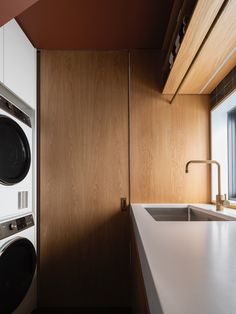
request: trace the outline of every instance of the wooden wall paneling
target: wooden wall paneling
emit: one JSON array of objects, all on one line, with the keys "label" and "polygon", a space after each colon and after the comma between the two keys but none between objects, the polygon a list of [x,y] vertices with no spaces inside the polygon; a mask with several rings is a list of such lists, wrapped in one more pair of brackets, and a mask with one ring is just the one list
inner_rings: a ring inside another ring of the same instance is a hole
[{"label": "wooden wall paneling", "polygon": [[160,58],[158,53],[140,52],[134,52],[131,57],[131,202],[137,203],[160,202],[180,203],[183,202],[210,202],[210,169],[206,166],[191,166],[189,174],[185,174],[185,165],[188,160],[193,159],[207,159],[210,157],[209,146],[209,120],[210,112],[208,95],[188,95],[178,96],[171,106],[163,94],[161,94],[158,88],[158,73],[160,73]]},{"label": "wooden wall paneling", "polygon": [[52,307],[103,306],[125,306],[129,304],[129,258],[128,213],[120,211],[120,197],[128,196],[128,85],[128,53],[112,52],[113,53],[41,51],[41,94],[40,117],[41,121],[40,146],[40,268],[39,281],[39,306]]},{"label": "wooden wall paneling", "polygon": [[214,88],[218,85],[225,75],[229,73],[235,65],[236,30],[236,1],[230,0],[220,17],[194,64],[180,90],[180,93],[185,94],[197,94],[204,93],[206,94],[211,93]]},{"label": "wooden wall paneling", "polygon": [[181,82],[199,48],[218,12],[221,6],[224,1],[222,0],[198,0],[193,14],[188,26],[187,30],[182,43],[179,50],[173,66],[169,75],[163,91],[164,94],[174,94]]}]

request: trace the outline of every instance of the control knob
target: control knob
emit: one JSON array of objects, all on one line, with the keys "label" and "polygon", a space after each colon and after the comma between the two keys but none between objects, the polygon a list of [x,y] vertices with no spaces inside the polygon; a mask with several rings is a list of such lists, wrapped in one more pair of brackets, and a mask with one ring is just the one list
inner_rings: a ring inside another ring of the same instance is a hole
[{"label": "control knob", "polygon": [[17,230],[17,225],[14,223],[10,223],[9,228],[11,230]]}]

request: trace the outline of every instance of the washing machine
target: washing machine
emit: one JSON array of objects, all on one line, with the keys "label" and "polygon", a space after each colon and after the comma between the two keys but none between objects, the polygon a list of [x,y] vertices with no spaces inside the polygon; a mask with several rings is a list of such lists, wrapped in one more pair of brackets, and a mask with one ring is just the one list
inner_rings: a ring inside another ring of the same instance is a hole
[{"label": "washing machine", "polygon": [[35,234],[34,219],[32,214],[23,216],[13,219],[0,222],[0,314],[30,314],[36,307],[36,247]]},{"label": "washing machine", "polygon": [[14,216],[26,214],[32,212],[32,165],[31,161],[32,139],[32,129],[30,117],[26,114],[10,101],[0,95],[0,221]]}]

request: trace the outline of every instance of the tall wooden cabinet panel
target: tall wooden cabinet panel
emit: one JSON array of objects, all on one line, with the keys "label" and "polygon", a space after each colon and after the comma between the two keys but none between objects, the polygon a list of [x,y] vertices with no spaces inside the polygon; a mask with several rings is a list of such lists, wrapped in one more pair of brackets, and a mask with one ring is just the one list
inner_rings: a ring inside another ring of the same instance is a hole
[{"label": "tall wooden cabinet panel", "polygon": [[0,81],[2,84],[3,80],[3,27],[0,27]]},{"label": "tall wooden cabinet panel", "polygon": [[120,212],[120,197],[128,197],[128,74],[128,55],[124,53],[41,51],[41,59],[40,156],[40,253],[39,302],[41,306],[124,306],[128,304],[129,294],[129,259],[128,212]]},{"label": "tall wooden cabinet panel", "polygon": [[205,159],[209,158],[209,117],[210,113],[208,96],[204,95],[188,95],[178,96],[171,106],[167,100],[166,96],[161,94],[157,88],[158,84],[158,73],[160,73],[160,64],[161,60],[158,53],[142,52],[133,52],[131,59],[131,178],[131,202],[139,203],[152,202],[178,202],[210,202],[210,184],[209,167],[199,165],[191,167],[189,174],[185,174],[185,165],[188,160],[193,159]]}]

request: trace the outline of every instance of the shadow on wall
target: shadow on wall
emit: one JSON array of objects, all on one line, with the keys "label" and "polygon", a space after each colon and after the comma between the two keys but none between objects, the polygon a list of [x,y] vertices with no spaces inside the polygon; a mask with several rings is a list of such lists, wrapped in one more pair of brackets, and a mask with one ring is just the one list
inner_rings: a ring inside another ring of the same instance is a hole
[{"label": "shadow on wall", "polygon": [[141,90],[146,89],[152,90],[155,92],[160,93],[162,88],[161,76],[162,67],[161,69],[163,57],[161,50],[150,50],[152,51],[147,50],[147,51],[136,53],[131,51],[131,91],[133,85],[138,85]]},{"label": "shadow on wall", "polygon": [[91,217],[91,223],[81,230],[75,228],[75,221],[65,221],[66,228],[61,230],[62,234],[60,238],[47,237],[51,239],[46,243],[41,243],[41,256],[43,256],[41,264],[39,277],[40,285],[39,289],[40,297],[39,301],[41,306],[83,307],[96,306],[101,307],[121,305],[128,306],[130,298],[129,240],[128,219],[128,212],[117,212],[116,214],[99,223],[93,222]]},{"label": "shadow on wall", "polygon": [[118,308],[110,307],[108,308],[61,308],[41,308],[36,310],[31,313],[33,314],[131,314],[133,313],[131,309],[129,308]]}]

